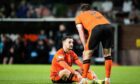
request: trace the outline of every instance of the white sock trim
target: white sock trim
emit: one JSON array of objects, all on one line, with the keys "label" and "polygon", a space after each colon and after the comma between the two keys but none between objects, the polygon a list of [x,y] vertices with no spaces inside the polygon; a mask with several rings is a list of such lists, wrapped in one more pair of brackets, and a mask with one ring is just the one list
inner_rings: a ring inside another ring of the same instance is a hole
[{"label": "white sock trim", "polygon": [[110,81],[110,78],[105,78],[105,81]]}]

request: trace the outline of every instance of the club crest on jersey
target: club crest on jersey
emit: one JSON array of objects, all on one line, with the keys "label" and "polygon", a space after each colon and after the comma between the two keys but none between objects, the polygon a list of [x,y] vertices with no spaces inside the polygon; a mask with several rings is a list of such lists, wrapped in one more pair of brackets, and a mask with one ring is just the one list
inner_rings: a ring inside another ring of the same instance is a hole
[{"label": "club crest on jersey", "polygon": [[65,58],[62,56],[58,56],[59,59]]}]

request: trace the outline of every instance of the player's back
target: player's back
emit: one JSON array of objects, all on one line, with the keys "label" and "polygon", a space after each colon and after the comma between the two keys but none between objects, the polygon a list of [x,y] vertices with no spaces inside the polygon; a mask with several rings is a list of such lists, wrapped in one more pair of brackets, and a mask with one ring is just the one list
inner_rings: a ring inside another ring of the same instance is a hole
[{"label": "player's back", "polygon": [[88,10],[90,11],[85,11],[80,13],[76,18],[77,21],[77,19],[81,21],[80,22],[84,27],[86,30],[90,31],[91,30],[96,26],[102,24],[110,24],[110,22],[100,13],[96,11]]}]

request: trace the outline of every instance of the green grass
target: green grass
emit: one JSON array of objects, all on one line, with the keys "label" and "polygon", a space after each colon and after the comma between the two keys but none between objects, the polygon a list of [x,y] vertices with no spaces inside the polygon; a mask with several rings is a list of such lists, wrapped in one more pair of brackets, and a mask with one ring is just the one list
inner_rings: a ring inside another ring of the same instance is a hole
[{"label": "green grass", "polygon": [[[50,73],[50,65],[0,65],[0,84],[51,84],[51,81],[49,77]],[[111,84],[140,84],[140,67],[138,66],[117,66],[113,67],[112,71],[111,80]],[[92,66],[91,69],[95,71],[95,72],[101,80],[102,79],[104,78],[104,67],[102,66]],[[77,68],[75,65],[74,68]]]}]

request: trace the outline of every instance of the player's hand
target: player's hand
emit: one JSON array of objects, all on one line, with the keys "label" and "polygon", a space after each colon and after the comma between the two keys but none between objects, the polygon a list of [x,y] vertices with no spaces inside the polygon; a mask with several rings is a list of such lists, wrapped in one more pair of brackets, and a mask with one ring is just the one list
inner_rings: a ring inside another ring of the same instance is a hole
[{"label": "player's hand", "polygon": [[88,84],[88,82],[87,78],[82,78],[80,82],[78,83],[81,84]]},{"label": "player's hand", "polygon": [[82,78],[82,77],[79,72],[75,71],[74,73],[78,78],[80,81]]},{"label": "player's hand", "polygon": [[77,71],[75,71],[74,74],[79,75],[81,74]]}]

